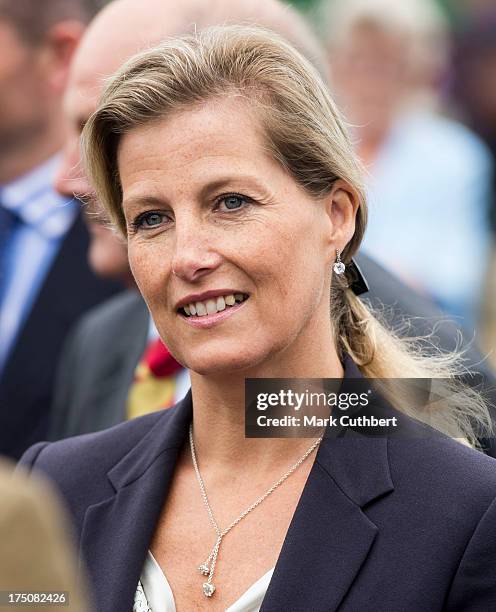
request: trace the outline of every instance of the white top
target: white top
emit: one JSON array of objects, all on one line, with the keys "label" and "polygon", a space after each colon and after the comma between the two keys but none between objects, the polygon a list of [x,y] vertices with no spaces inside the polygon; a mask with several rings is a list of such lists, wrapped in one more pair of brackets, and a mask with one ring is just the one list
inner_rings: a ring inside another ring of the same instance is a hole
[{"label": "white top", "polygon": [[[150,551],[148,551],[135,597],[133,612],[176,612],[175,602],[171,588],[161,568]],[[225,612],[259,612],[263,600],[270,582],[274,569],[274,567],[258,580],[235,602]],[[199,573],[199,588],[201,588],[201,577]]]}]

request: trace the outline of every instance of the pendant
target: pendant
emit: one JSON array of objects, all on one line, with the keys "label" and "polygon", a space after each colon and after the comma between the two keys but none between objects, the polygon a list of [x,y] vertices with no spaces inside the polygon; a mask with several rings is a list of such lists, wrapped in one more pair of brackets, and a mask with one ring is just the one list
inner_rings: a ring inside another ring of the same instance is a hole
[{"label": "pendant", "polygon": [[218,534],[216,543],[209,556],[198,568],[201,574],[208,577],[207,582],[203,582],[202,589],[204,594],[208,599],[213,595],[216,589],[215,585],[211,582],[215,569],[219,548],[222,541],[222,534]]},{"label": "pendant", "polygon": [[203,588],[203,592],[206,597],[210,597],[214,594],[215,590],[215,586],[210,583],[206,582],[202,584]]},{"label": "pendant", "polygon": [[209,573],[210,570],[207,564],[206,563],[202,563],[198,568],[199,572],[203,575],[208,577]]}]

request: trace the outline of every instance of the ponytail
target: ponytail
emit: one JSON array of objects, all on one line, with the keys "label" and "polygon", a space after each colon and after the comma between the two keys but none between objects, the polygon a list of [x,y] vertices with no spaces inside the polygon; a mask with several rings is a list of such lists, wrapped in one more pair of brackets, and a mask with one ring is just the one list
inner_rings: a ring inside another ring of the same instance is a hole
[{"label": "ponytail", "polygon": [[[477,446],[477,438],[491,436],[492,422],[487,405],[480,393],[461,382],[460,378],[468,373],[463,364],[463,351],[444,353],[428,337],[400,337],[401,328],[394,330],[388,328],[381,320],[383,316],[346,287],[346,280],[334,275],[331,291],[331,312],[338,352],[341,358],[347,352],[366,378],[382,380],[381,389],[388,400],[396,409],[433,427],[442,432],[463,442]],[[439,379],[436,390],[441,399],[428,406],[426,410],[415,409],[405,398],[405,387],[400,380],[406,378]]]}]

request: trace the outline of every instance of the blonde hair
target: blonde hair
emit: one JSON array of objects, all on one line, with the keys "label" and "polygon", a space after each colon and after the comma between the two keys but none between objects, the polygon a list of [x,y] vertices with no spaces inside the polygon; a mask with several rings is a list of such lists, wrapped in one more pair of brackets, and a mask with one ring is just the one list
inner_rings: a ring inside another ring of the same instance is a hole
[{"label": "blonde hair", "polygon": [[[310,195],[319,198],[328,193],[336,180],[341,179],[350,187],[358,202],[355,233],[341,256],[346,263],[357,252],[366,226],[367,210],[360,163],[355,156],[345,124],[327,88],[315,67],[288,43],[272,32],[257,27],[235,26],[220,26],[207,29],[195,35],[170,40],[131,59],[109,82],[98,108],[86,125],[83,135],[87,171],[98,195],[114,223],[125,233],[126,224],[122,208],[122,193],[117,162],[117,150],[121,136],[134,128],[165,117],[176,111],[216,98],[234,94],[244,96],[258,111],[267,147],[273,156]],[[480,396],[455,382],[457,358],[453,355],[425,356],[386,328],[347,286],[345,281],[335,278],[331,290],[331,313],[339,355],[348,352],[365,376],[372,378],[444,378],[450,380],[450,406],[434,415],[412,415],[426,420],[453,437],[475,439],[474,423],[487,426],[490,421],[487,409]],[[394,393],[388,393],[394,404],[398,403]]]}]

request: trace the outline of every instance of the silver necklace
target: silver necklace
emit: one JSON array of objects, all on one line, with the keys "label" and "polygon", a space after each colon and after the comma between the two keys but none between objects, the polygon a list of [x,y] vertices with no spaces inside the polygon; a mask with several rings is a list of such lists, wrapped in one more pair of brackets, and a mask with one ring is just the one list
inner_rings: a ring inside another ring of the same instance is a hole
[{"label": "silver necklace", "polygon": [[190,423],[189,433],[189,437],[192,460],[197,478],[200,488],[203,501],[208,513],[210,521],[217,535],[217,537],[214,547],[205,561],[199,565],[198,570],[204,576],[208,576],[207,581],[202,584],[203,593],[207,597],[211,597],[214,593],[216,588],[212,581],[219,551],[223,538],[247,515],[258,506],[276,489],[298,468],[321,442],[323,435],[318,438],[295,464],[259,498],[233,521],[230,524],[227,528],[221,530],[214,516],[198,466],[193,436],[193,427]]}]

